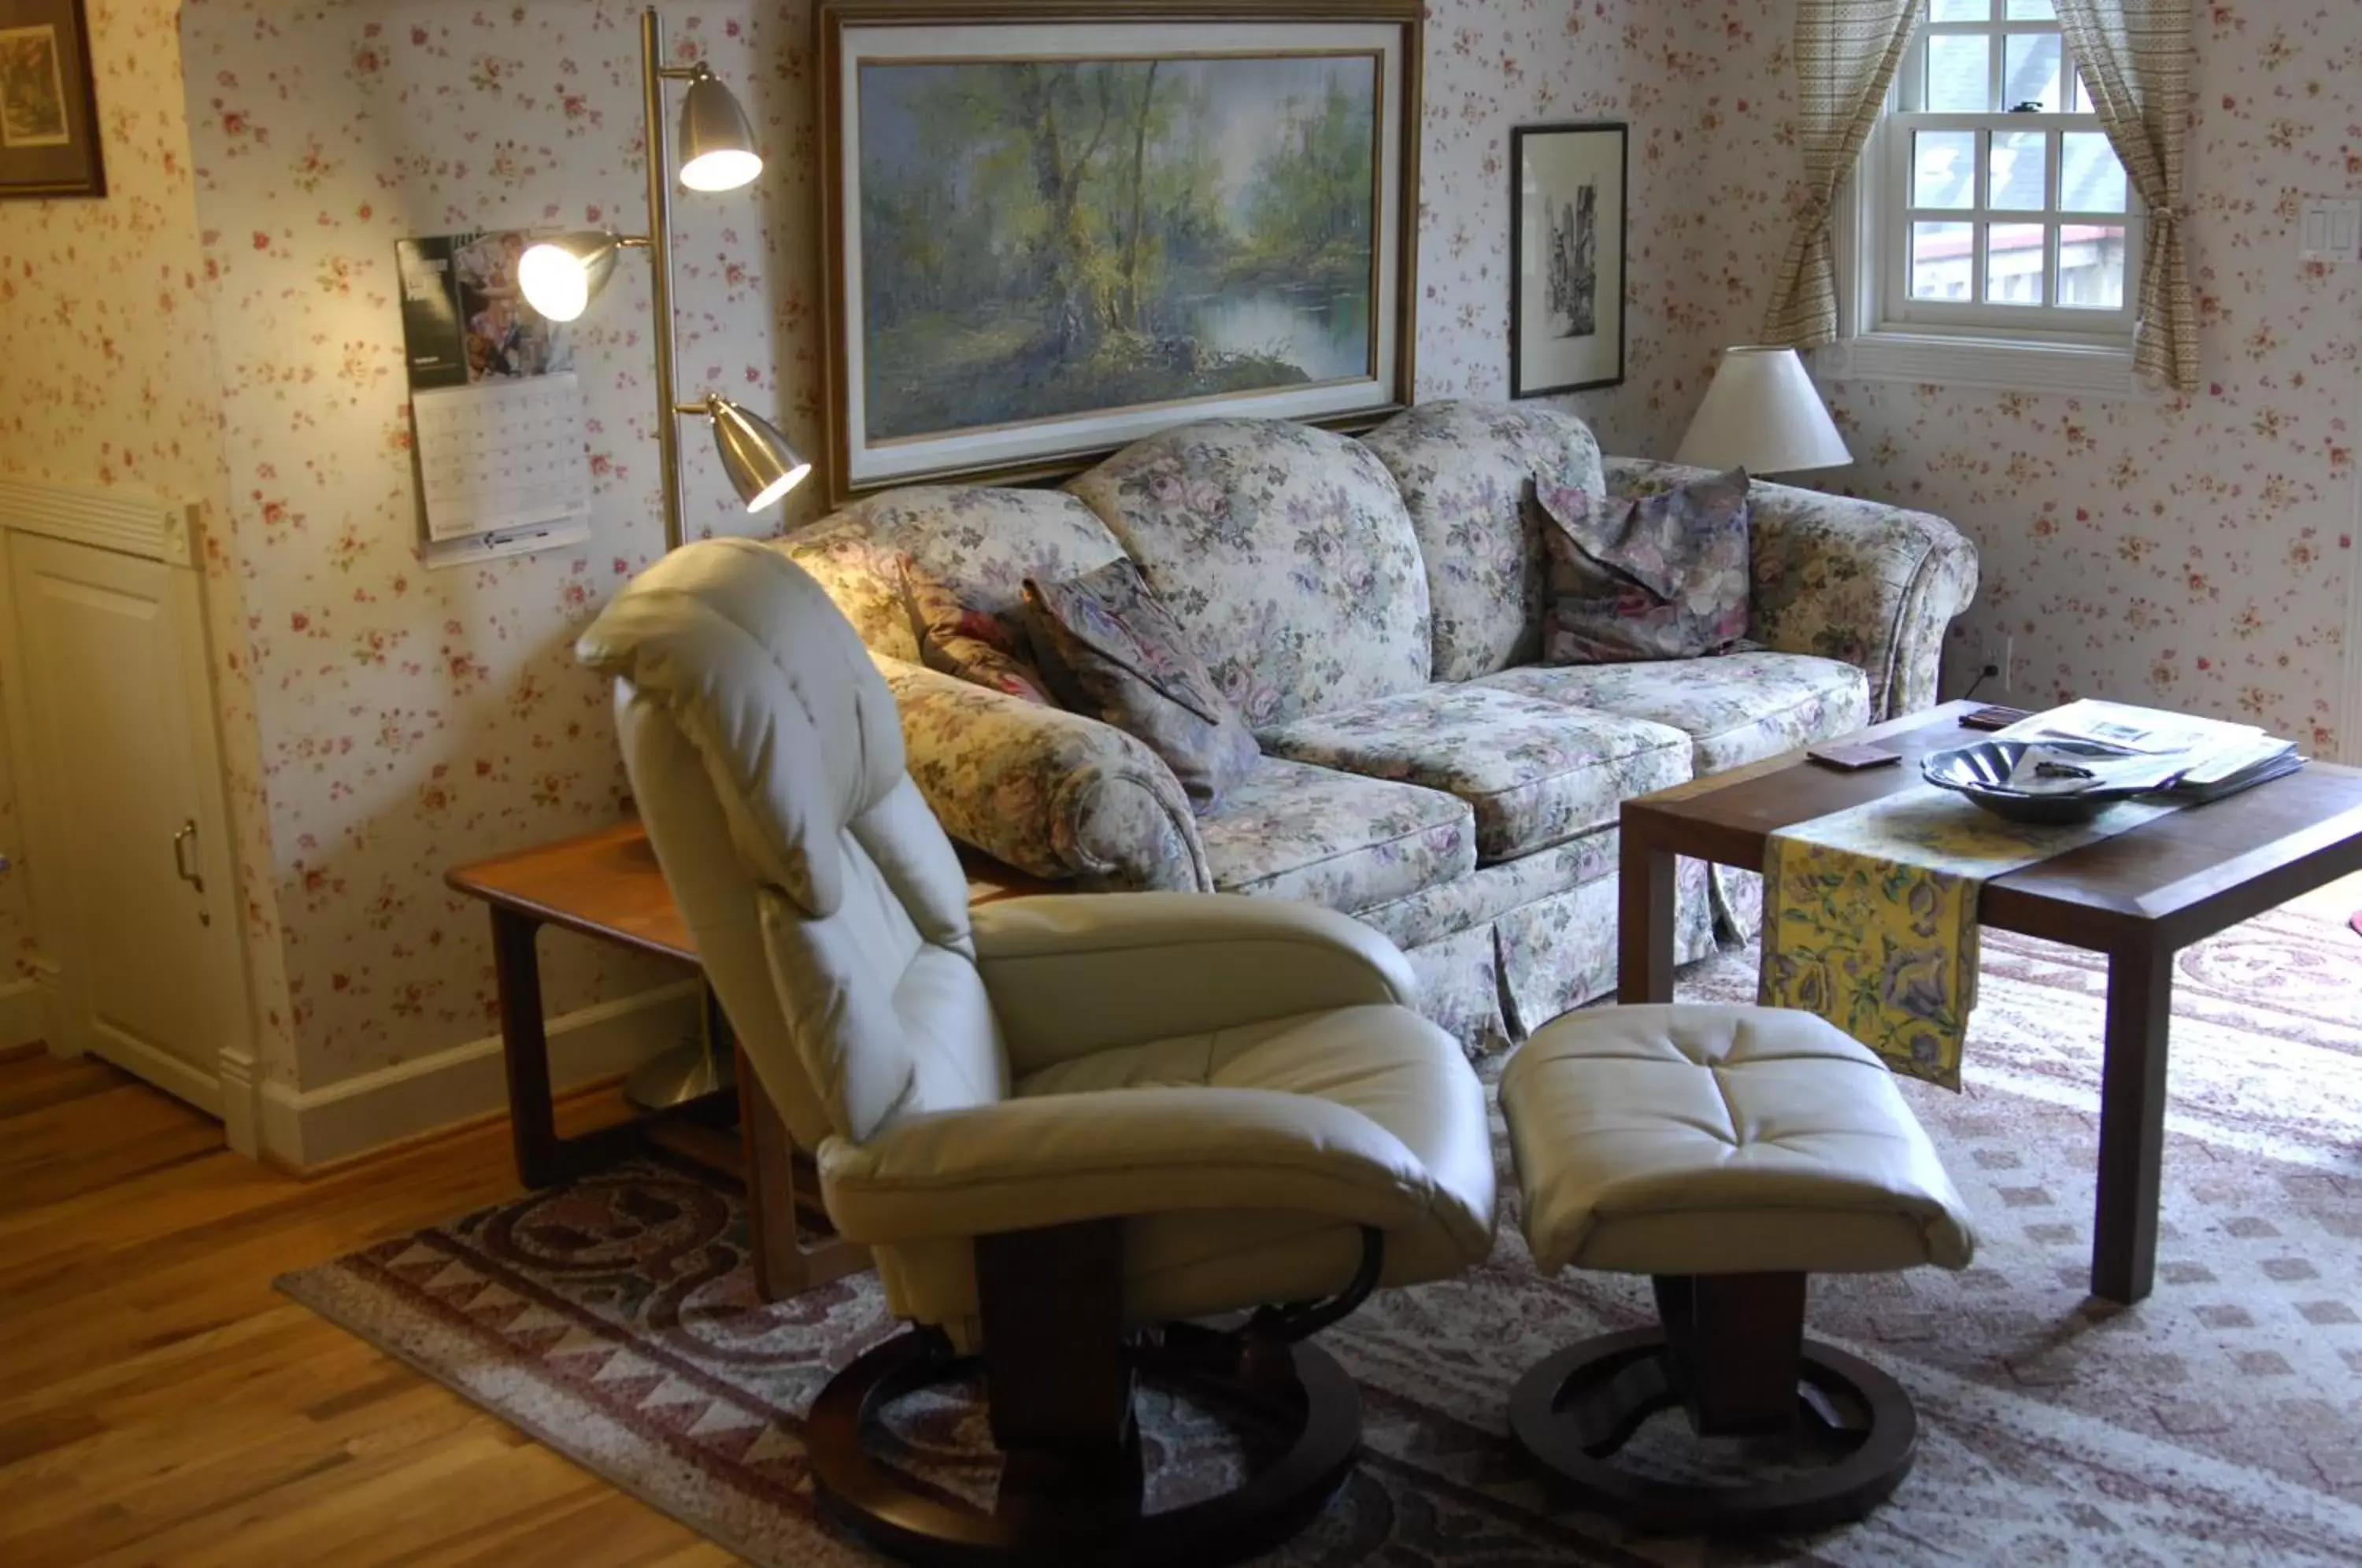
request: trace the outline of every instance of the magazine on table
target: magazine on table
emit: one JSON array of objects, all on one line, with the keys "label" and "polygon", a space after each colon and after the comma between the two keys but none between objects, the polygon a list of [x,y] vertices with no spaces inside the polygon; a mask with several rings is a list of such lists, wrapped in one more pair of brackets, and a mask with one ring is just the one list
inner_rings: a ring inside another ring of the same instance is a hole
[{"label": "magazine on table", "polygon": [[1995,740],[2026,742],[2006,787],[2027,794],[2070,794],[2095,789],[2144,789],[2165,799],[2194,803],[2210,801],[2294,771],[2305,762],[2293,742],[2271,735],[2257,726],[2239,724],[2087,698],[2025,719],[1997,733]]}]

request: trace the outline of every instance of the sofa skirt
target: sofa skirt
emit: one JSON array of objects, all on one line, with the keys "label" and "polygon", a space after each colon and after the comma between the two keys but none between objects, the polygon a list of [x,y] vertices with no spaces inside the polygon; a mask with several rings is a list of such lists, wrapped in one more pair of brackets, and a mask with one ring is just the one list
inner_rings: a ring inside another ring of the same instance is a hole
[{"label": "sofa skirt", "polygon": [[[1553,1017],[1613,992],[1617,984],[1618,881],[1611,867],[1606,874],[1528,900],[1456,933],[1403,947],[1422,987],[1421,1010],[1462,1043],[1473,1058],[1509,1049]],[[1719,898],[1706,864],[1684,858],[1676,865],[1675,957],[1686,965],[1716,951]]]}]

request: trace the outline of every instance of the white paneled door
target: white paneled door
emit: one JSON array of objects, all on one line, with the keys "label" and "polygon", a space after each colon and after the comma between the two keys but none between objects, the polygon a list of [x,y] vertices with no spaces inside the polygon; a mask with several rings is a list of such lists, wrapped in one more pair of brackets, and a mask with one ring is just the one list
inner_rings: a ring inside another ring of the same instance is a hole
[{"label": "white paneled door", "polygon": [[93,1052],[218,1116],[224,1110],[221,1062],[238,959],[226,849],[222,834],[195,574],[185,566],[63,539],[15,533],[6,542],[15,683],[10,717],[19,741],[16,772],[26,801],[40,942],[56,971],[55,1043]]}]

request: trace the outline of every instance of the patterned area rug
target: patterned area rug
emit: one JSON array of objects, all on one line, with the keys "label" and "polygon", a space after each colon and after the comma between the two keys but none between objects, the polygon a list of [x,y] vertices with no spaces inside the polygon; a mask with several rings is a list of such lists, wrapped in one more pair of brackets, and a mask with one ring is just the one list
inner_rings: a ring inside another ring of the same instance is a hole
[{"label": "patterned area rug", "polygon": [[[1292,1564],[1830,1563],[2362,1563],[2362,945],[2336,922],[2279,911],[2183,955],[2179,974],[2159,1289],[2129,1312],[2086,1299],[2103,967],[2093,956],[2010,936],[1990,936],[1964,1094],[1904,1085],[1979,1218],[1983,1245],[1970,1271],[1816,1281],[1813,1331],[1893,1372],[1914,1394],[1924,1423],[1919,1467],[1893,1502],[1862,1526],[1806,1540],[1728,1544],[1640,1538],[1552,1503],[1522,1472],[1503,1441],[1506,1393],[1527,1364],[1576,1337],[1648,1320],[1643,1285],[1610,1276],[1537,1279],[1507,1217],[1495,1257],[1463,1280],[1384,1295],[1322,1339],[1364,1389],[1367,1458],[1322,1519],[1275,1560]],[[697,1175],[645,1163],[372,1247],[281,1281],[287,1292],[667,1512],[760,1564],[867,1562],[814,1520],[798,1433],[802,1411],[831,1371],[894,1329],[867,1275],[770,1309],[754,1302],[744,1268],[743,1211],[734,1194]],[[896,1420],[904,1459],[966,1490],[981,1488],[972,1410],[910,1401]],[[1176,1400],[1143,1403],[1156,1494],[1171,1496],[1221,1463],[1220,1428]],[[1716,958],[1684,977],[1685,999],[1751,1000],[1752,952]]]}]

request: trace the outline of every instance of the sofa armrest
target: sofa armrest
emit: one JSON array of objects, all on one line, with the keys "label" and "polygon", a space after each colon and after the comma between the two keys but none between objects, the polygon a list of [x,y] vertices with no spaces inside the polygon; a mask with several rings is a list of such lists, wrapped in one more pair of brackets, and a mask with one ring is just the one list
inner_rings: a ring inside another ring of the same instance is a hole
[{"label": "sofa armrest", "polygon": [[[1975,547],[1948,522],[1934,514],[1758,480],[1750,492],[1753,590],[1749,637],[1774,650],[1818,655],[1854,664],[1869,677],[1873,722],[1924,709],[1936,701],[1943,635],[1948,624],[1971,602],[1979,577]],[[1705,470],[1641,459],[1610,458],[1606,464],[1609,491],[1616,495],[1650,494],[1705,475]]]},{"label": "sofa armrest", "polygon": [[1186,794],[1163,760],[1133,736],[1088,717],[1019,699],[889,657],[872,654],[900,707],[910,773],[947,834],[1020,870],[1047,880],[1071,880],[1087,889],[1211,891],[1212,878]]}]

